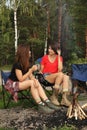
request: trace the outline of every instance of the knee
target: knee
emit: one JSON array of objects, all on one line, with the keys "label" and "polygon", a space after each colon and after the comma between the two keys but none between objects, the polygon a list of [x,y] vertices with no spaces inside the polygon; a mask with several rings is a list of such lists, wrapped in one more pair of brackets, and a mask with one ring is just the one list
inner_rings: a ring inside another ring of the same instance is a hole
[{"label": "knee", "polygon": [[34,81],[33,80],[29,80],[29,84],[33,87],[34,87]]},{"label": "knee", "polygon": [[59,72],[58,75],[58,77],[63,78],[64,75],[63,72]]},{"label": "knee", "polygon": [[69,80],[69,76],[64,74],[64,78],[65,80]]}]

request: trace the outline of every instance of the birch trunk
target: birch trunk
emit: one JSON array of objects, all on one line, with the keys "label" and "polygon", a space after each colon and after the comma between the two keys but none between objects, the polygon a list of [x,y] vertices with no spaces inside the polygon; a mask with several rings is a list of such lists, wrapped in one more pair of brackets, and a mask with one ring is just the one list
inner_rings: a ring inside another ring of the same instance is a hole
[{"label": "birch trunk", "polygon": [[18,39],[17,30],[17,10],[14,10],[14,22],[15,34],[15,54],[17,50]]},{"label": "birch trunk", "polygon": [[17,31],[18,33],[17,24],[17,10],[19,6],[20,2],[20,0],[9,0],[10,2],[10,6],[9,4],[10,8],[12,8],[14,12],[14,23],[15,37],[15,54],[17,50],[18,39],[18,36]]},{"label": "birch trunk", "polygon": [[50,8],[46,7],[47,19],[46,34],[45,45],[44,52],[44,56],[47,52],[47,41],[50,36],[50,24],[49,13],[49,9]]}]

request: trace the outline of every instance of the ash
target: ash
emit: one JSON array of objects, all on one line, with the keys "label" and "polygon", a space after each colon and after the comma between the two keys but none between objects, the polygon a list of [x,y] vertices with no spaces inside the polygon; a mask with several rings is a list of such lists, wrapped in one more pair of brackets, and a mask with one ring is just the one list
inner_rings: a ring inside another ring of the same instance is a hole
[{"label": "ash", "polygon": [[13,128],[15,130],[44,130],[44,128],[45,126],[49,128],[64,126],[65,123],[68,126],[72,125],[76,127],[77,129],[82,130],[87,130],[87,118],[83,120],[75,120],[74,118],[70,119],[68,119],[66,115],[67,111],[67,108],[63,107],[60,107],[62,108],[58,110],[51,114],[48,114],[42,113],[37,110],[33,108],[28,108],[16,107],[17,108],[5,109],[0,110],[0,127],[9,128]]}]

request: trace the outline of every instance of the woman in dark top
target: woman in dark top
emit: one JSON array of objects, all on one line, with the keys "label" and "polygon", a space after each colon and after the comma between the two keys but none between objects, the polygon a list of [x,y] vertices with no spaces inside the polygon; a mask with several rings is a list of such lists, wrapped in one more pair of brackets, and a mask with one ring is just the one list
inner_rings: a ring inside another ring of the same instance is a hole
[{"label": "woman in dark top", "polygon": [[29,66],[30,50],[28,45],[20,44],[22,45],[19,45],[17,50],[16,55],[15,63],[13,65],[10,76],[9,77],[9,78],[6,83],[5,87],[13,96],[13,98],[16,102],[18,98],[18,94],[17,92],[21,90],[25,90],[30,88],[31,92],[32,95],[34,99],[38,105],[40,110],[44,111],[45,112],[50,113],[54,111],[55,107],[49,100],[44,91],[42,87],[36,78],[34,77],[33,72],[37,70],[37,65],[33,65],[30,69]]}]

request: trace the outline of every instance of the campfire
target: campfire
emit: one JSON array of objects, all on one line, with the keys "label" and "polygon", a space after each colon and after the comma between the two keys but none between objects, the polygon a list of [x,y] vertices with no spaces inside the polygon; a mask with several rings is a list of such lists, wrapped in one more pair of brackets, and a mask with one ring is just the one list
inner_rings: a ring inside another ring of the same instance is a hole
[{"label": "campfire", "polygon": [[86,118],[87,118],[87,114],[85,113],[84,108],[86,108],[87,107],[87,103],[81,106],[78,101],[78,97],[79,93],[76,92],[73,96],[73,100],[71,105],[69,107],[67,111],[67,117],[70,118],[74,117],[76,120],[78,119],[82,120]]}]

